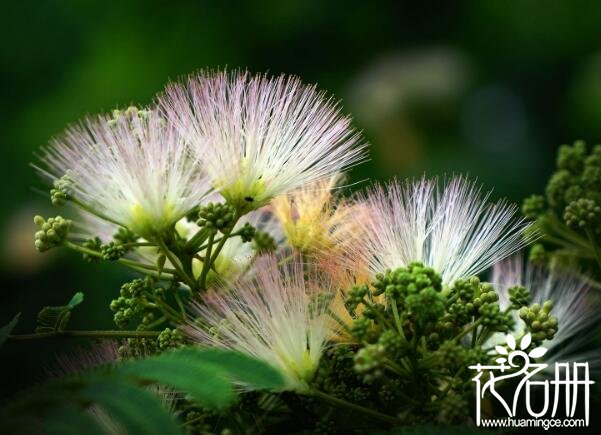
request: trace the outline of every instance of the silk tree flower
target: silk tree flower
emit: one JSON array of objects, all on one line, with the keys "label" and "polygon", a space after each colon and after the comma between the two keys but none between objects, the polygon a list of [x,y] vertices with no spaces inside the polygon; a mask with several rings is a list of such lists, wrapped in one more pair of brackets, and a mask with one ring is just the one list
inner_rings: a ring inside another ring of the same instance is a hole
[{"label": "silk tree flower", "polygon": [[63,136],[53,140],[50,146],[44,149],[42,159],[44,168],[37,168],[41,173],[55,182],[62,194],[69,197],[78,205],[104,219],[124,227],[146,238],[152,238],[174,224],[205,197],[209,188],[206,177],[190,153],[183,139],[171,125],[154,110],[140,110],[130,108],[123,112],[116,111],[114,118],[104,115],[88,118],[79,124],[69,128]]},{"label": "silk tree flower", "polygon": [[208,328],[200,326],[198,322],[191,322],[187,328],[188,333],[197,343],[236,350],[265,361],[280,371],[287,381],[289,390],[307,391],[309,382],[313,377],[327,341],[334,333],[331,319],[325,312],[327,308],[324,304],[316,303],[312,296],[318,291],[329,290],[320,288],[317,280],[305,277],[302,264],[295,261],[278,266],[278,257],[271,255],[261,256],[255,263],[253,279],[242,280],[233,285],[233,290],[220,288],[205,295],[201,304],[194,305],[193,310],[198,317]]},{"label": "silk tree flower", "polygon": [[327,263],[327,270],[333,266],[328,263],[335,262],[348,265],[349,261],[346,255],[354,244],[359,244],[364,233],[365,221],[368,216],[366,207],[361,203],[344,198],[336,193],[337,187],[344,178],[340,173],[328,179],[321,180],[293,191],[286,195],[282,195],[272,200],[271,204],[274,214],[281,223],[288,245],[317,261]]},{"label": "silk tree flower", "polygon": [[[522,286],[530,292],[531,303],[536,303],[541,306],[550,299],[554,305],[551,312],[558,320],[557,332],[553,339],[544,341],[543,346],[549,350],[544,362],[549,364],[552,370],[554,362],[589,362],[591,366],[599,366],[601,362],[601,353],[598,349],[582,353],[582,348],[589,344],[593,338],[595,331],[594,327],[598,322],[598,313],[601,308],[601,301],[588,282],[572,272],[552,270],[548,271],[540,267],[525,263],[520,255],[516,255],[499,263],[495,264],[490,278],[499,295],[499,302],[502,309],[506,309],[511,305],[509,289],[516,286]],[[515,321],[519,328],[514,334],[517,338],[524,332],[523,323],[519,318],[518,311],[514,311]],[[495,340],[502,342],[505,337],[496,337]]]},{"label": "silk tree flower", "polygon": [[438,271],[446,285],[451,285],[458,279],[475,275],[522,248],[535,235],[530,230],[526,236],[523,231],[529,226],[525,220],[517,217],[517,207],[502,201],[491,204],[487,202],[490,192],[483,195],[477,184],[462,177],[455,177],[441,188],[436,179],[423,179],[401,183],[393,181],[385,187],[377,186],[371,189],[364,198],[371,212],[366,228],[365,243],[356,247],[355,254],[369,265],[372,276],[418,261]]},{"label": "silk tree flower", "polygon": [[338,105],[313,86],[303,85],[298,78],[282,76],[271,78],[263,75],[253,76],[246,72],[223,72],[203,72],[189,78],[185,83],[169,85],[158,101],[170,121],[178,127],[194,146],[198,159],[211,177],[214,186],[230,204],[235,205],[241,213],[266,205],[274,197],[310,183],[330,176],[358,163],[365,158],[365,145],[360,144],[360,135],[352,129],[350,118],[342,115]]}]

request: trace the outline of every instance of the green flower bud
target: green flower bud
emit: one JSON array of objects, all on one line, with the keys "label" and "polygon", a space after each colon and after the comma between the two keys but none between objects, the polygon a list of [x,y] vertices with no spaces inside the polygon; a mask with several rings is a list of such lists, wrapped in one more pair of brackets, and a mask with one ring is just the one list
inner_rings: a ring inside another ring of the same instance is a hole
[{"label": "green flower bud", "polygon": [[200,206],[198,225],[212,230],[224,232],[232,227],[234,222],[235,208],[229,204],[221,203],[209,203],[201,207]]},{"label": "green flower bud", "polygon": [[583,228],[587,227],[597,228],[601,223],[601,206],[597,205],[594,200],[581,199],[571,202],[566,208],[563,216],[567,225],[574,228]]},{"label": "green flower bud", "polygon": [[113,242],[109,242],[108,244],[101,246],[102,259],[110,261],[115,261],[119,259],[125,255],[125,248],[121,244]]},{"label": "green flower bud", "polygon": [[53,205],[59,206],[64,205],[66,201],[70,199],[72,194],[73,188],[73,181],[71,177],[67,174],[53,182],[54,188],[50,190],[51,200]]},{"label": "green flower bud", "polygon": [[277,248],[277,243],[267,232],[259,230],[255,230],[255,233],[253,237],[253,248],[256,252],[261,253],[274,252]]},{"label": "green flower bud", "polygon": [[515,286],[508,289],[509,297],[511,303],[513,308],[518,309],[527,306],[530,302],[530,298],[531,296],[529,291],[525,287],[521,286]]},{"label": "green flower bud", "polygon": [[67,237],[70,229],[72,225],[72,221],[58,216],[45,220],[40,216],[34,216],[34,222],[41,229],[35,233],[35,247],[39,252],[43,252],[60,245],[63,244]]},{"label": "green flower bud", "polygon": [[[84,248],[99,252],[101,250],[102,242],[98,237],[87,239],[82,245]],[[100,260],[100,257],[86,253],[83,253],[82,255],[85,261],[92,262],[96,262]]]},{"label": "green flower bud", "polygon": [[563,145],[559,147],[557,158],[557,168],[567,170],[574,174],[578,173],[582,170],[587,153],[587,148],[585,142],[580,140],[575,142],[572,146],[567,145]]},{"label": "green flower bud", "polygon": [[240,234],[240,236],[243,242],[248,242],[252,241],[255,235],[256,231],[255,227],[254,227],[249,223],[245,223],[243,227],[239,230]]},{"label": "green flower bud", "polygon": [[544,212],[545,206],[545,198],[541,195],[532,195],[523,201],[522,208],[522,214],[528,219],[534,220],[540,215]]}]

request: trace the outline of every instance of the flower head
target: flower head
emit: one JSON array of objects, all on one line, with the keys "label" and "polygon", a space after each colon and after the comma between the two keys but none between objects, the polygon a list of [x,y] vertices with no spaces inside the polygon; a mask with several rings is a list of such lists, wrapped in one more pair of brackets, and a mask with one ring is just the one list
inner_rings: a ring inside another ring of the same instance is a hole
[{"label": "flower head", "polygon": [[211,177],[215,188],[232,204],[244,211],[262,207],[273,197],[317,180],[328,177],[364,159],[364,146],[359,144],[359,136],[350,126],[350,118],[342,116],[337,105],[312,86],[303,85],[297,78],[282,76],[271,78],[235,72],[202,72],[198,75],[190,77],[185,84],[171,84],[158,101],[170,119],[194,145],[198,158]]},{"label": "flower head", "polygon": [[46,169],[38,168],[40,172],[56,182],[52,200],[60,201],[69,198],[85,209],[109,221],[128,228],[145,237],[151,237],[176,222],[191,209],[196,206],[209,190],[207,179],[190,155],[182,138],[157,112],[131,108],[124,112],[115,111],[114,118],[102,115],[87,119],[81,123],[68,129],[63,136],[55,140],[44,151],[43,159]]},{"label": "flower head", "polygon": [[450,285],[458,279],[478,274],[499,260],[515,252],[529,242],[523,231],[529,225],[522,219],[516,217],[517,207],[502,201],[492,204],[487,203],[489,193],[482,196],[478,185],[462,177],[455,177],[442,188],[438,187],[437,180],[424,179],[402,183],[393,180],[386,188],[377,186],[368,193],[365,200],[371,212],[371,216],[366,225],[365,243],[357,246],[355,254],[367,262],[373,275],[404,266],[416,261],[440,271],[445,284]]},{"label": "flower head", "polygon": [[315,372],[326,342],[333,335],[331,319],[325,314],[325,306],[312,303],[312,295],[318,290],[316,281],[305,279],[302,264],[295,261],[279,267],[277,258],[272,255],[266,255],[256,260],[253,278],[236,283],[232,292],[223,288],[205,295],[202,305],[198,304],[194,308],[200,319],[208,325],[210,330],[191,323],[187,330],[191,337],[201,343],[237,350],[267,362],[282,372],[287,380],[290,389],[304,390]]},{"label": "flower head", "polygon": [[[519,286],[523,287],[529,294],[529,302],[542,307],[550,300],[552,304],[552,315],[557,318],[556,334],[551,340],[545,341],[544,346],[549,349],[549,357],[545,362],[556,361],[587,361],[598,365],[601,361],[601,354],[597,351],[586,353],[578,352],[587,344],[595,325],[598,321],[597,313],[601,307],[601,302],[588,283],[580,277],[567,271],[550,271],[525,263],[519,254],[494,265],[491,281],[498,290],[500,307],[506,310],[515,300],[515,294],[512,290]],[[516,325],[523,325],[518,316],[514,310]],[[523,331],[517,330],[518,335]]]},{"label": "flower head", "polygon": [[362,204],[344,198],[336,194],[334,190],[343,177],[338,174],[328,179],[321,180],[293,191],[286,195],[281,195],[272,201],[273,212],[281,223],[288,243],[291,247],[310,256],[323,259],[342,258],[349,250],[352,245],[359,242],[364,230],[364,223],[368,216],[367,209]]}]

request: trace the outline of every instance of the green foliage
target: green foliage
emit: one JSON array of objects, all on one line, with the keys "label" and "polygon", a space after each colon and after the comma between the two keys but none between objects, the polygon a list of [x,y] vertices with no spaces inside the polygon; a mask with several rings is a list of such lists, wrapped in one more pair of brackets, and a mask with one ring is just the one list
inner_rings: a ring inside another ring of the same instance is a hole
[{"label": "green foliage", "polygon": [[[223,409],[232,403],[236,397],[231,383],[240,383],[248,390],[268,389],[277,390],[284,387],[284,381],[278,371],[264,363],[239,353],[214,349],[183,348],[152,357],[118,363],[50,382],[23,393],[12,399],[0,413],[0,429],[4,433],[39,433],[42,427],[52,428],[52,434],[106,433],[106,420],[122,429],[125,433],[138,434],[182,434],[181,424],[161,397],[164,391],[175,391],[188,394],[206,407]],[[177,400],[178,394],[173,393],[169,401]]]}]

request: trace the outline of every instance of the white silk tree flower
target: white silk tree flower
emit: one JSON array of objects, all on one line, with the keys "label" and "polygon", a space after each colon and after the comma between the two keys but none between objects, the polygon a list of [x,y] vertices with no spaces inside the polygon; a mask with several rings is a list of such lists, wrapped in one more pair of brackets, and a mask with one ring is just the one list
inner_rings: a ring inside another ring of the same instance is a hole
[{"label": "white silk tree flower", "polygon": [[[553,362],[588,362],[597,369],[601,362],[601,352],[596,349],[586,352],[581,352],[593,339],[598,321],[598,313],[601,308],[601,300],[586,279],[570,271],[550,270],[525,263],[519,254],[494,265],[490,280],[499,295],[499,304],[503,310],[511,306],[509,289],[516,286],[523,286],[530,293],[530,304],[537,304],[542,307],[547,300],[552,302],[551,314],[557,318],[557,332],[551,340],[545,340],[542,345],[550,351],[544,361],[553,369]],[[519,337],[524,331],[523,321],[519,318],[518,311],[514,311],[514,319],[518,327],[513,336]]]},{"label": "white silk tree flower", "polygon": [[334,336],[332,321],[326,313],[327,306],[315,302],[311,296],[320,290],[329,292],[329,289],[320,289],[318,280],[305,278],[302,264],[296,261],[278,267],[278,259],[271,254],[258,258],[253,269],[253,278],[234,283],[232,290],[220,288],[205,295],[201,304],[196,304],[193,309],[204,326],[192,321],[186,331],[197,343],[236,350],[264,361],[279,370],[287,381],[289,390],[305,391],[316,370],[327,340]]},{"label": "white silk tree flower", "polygon": [[446,285],[451,285],[458,279],[478,274],[500,260],[521,249],[535,235],[529,230],[529,237],[523,233],[529,225],[524,219],[517,217],[517,207],[504,201],[491,204],[487,202],[490,193],[481,194],[481,189],[477,184],[462,177],[455,177],[440,188],[436,179],[423,179],[401,183],[393,180],[386,187],[378,186],[371,189],[364,198],[371,213],[366,226],[365,242],[357,246],[354,253],[368,264],[372,275],[407,265],[412,262],[419,261],[440,273]]},{"label": "white silk tree flower", "polygon": [[82,208],[106,220],[129,229],[146,238],[153,238],[171,226],[197,205],[207,194],[210,188],[207,179],[177,131],[154,110],[139,110],[131,108],[123,112],[115,111],[113,118],[104,115],[88,118],[79,124],[69,128],[63,136],[53,140],[50,146],[43,149],[43,168],[37,168],[41,173],[55,182],[55,187],[66,197]]},{"label": "white silk tree flower", "polygon": [[247,72],[202,72],[183,83],[170,84],[158,100],[167,117],[191,142],[199,160],[210,176],[214,186],[229,203],[236,206],[241,213],[261,207],[274,197],[317,180],[326,178],[363,160],[365,145],[360,144],[360,136],[351,126],[351,119],[342,115],[338,105],[313,86],[303,85],[298,78],[282,76],[271,78],[262,75],[252,76]]}]

